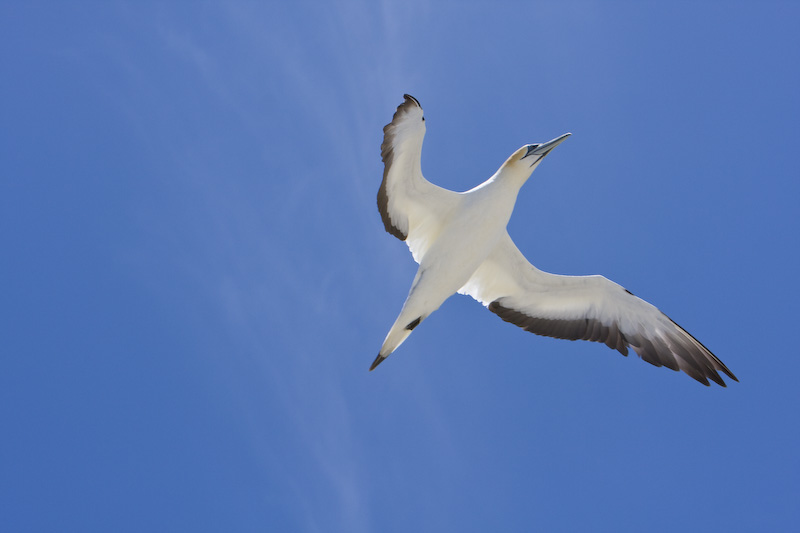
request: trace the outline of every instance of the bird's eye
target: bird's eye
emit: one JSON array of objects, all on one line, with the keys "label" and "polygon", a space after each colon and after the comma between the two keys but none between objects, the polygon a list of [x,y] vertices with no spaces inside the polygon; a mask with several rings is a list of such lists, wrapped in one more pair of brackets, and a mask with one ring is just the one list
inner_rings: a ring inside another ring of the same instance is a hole
[{"label": "bird's eye", "polygon": [[425,121],[425,117],[423,115],[422,119],[423,123]]}]

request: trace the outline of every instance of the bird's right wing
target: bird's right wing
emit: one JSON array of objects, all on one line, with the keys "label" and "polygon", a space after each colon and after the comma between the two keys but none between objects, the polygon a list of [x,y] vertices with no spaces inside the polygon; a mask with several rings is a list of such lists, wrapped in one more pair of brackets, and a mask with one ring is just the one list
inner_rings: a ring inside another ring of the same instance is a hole
[{"label": "bird's right wing", "polygon": [[653,305],[635,296],[619,285],[601,276],[565,276],[546,273],[532,266],[514,244],[506,232],[497,246],[468,282],[457,292],[474,297],[503,319],[536,334],[564,339],[602,342],[627,356],[629,346],[644,360],[656,366],[665,366],[674,370],[681,370],[707,386],[709,379],[725,387],[717,371],[722,371],[731,378],[738,381],[728,368],[702,344]]},{"label": "bird's right wing", "polygon": [[384,139],[380,150],[385,167],[382,182],[377,197],[378,206],[386,231],[407,243],[415,260],[419,262],[440,231],[443,222],[460,200],[459,194],[434,185],[424,178],[421,171],[421,150],[426,128],[422,109],[418,101],[410,95],[404,95],[405,100],[397,109],[390,124],[384,127]]}]

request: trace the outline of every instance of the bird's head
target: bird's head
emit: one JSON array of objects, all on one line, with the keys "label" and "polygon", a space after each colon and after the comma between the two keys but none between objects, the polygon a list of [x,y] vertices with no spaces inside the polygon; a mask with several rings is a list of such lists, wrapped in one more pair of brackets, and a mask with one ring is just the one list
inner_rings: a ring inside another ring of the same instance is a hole
[{"label": "bird's head", "polygon": [[502,168],[505,171],[520,175],[525,175],[523,179],[527,179],[539,164],[555,147],[566,139],[572,133],[566,133],[548,142],[537,144],[529,144],[524,146],[519,149],[507,159]]}]

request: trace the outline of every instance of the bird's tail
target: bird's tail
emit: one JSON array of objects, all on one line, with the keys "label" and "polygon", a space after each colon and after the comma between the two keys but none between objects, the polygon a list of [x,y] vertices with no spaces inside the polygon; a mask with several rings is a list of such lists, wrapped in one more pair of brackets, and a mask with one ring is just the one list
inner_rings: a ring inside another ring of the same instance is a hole
[{"label": "bird's tail", "polygon": [[380,350],[378,355],[370,368],[371,371],[376,367],[402,344],[410,334],[415,327],[421,322],[424,317],[420,316],[410,321],[409,322],[402,312],[387,335]]}]

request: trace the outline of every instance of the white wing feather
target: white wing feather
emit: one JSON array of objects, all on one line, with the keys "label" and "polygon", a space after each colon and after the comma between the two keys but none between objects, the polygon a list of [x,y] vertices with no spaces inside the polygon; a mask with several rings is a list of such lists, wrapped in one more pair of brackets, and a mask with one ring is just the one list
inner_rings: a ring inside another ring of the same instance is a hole
[{"label": "white wing feather", "polygon": [[683,371],[700,382],[708,385],[708,378],[725,387],[717,371],[722,371],[736,381],[735,376],[703,345],[653,305],[635,296],[617,284],[601,276],[564,276],[543,272],[530,264],[506,233],[492,253],[458,292],[472,296],[505,320],[537,334],[565,339],[602,342],[626,355],[629,346],[644,360],[654,365]]},{"label": "white wing feather", "polygon": [[460,195],[432,184],[423,177],[421,170],[421,150],[426,129],[422,109],[418,101],[409,95],[405,95],[405,102],[398,107],[391,123],[384,127],[384,138],[381,148],[382,158],[385,165],[383,180],[378,193],[378,206],[386,231],[406,242],[415,260],[419,263],[431,244],[438,236],[444,221],[460,201]]}]

